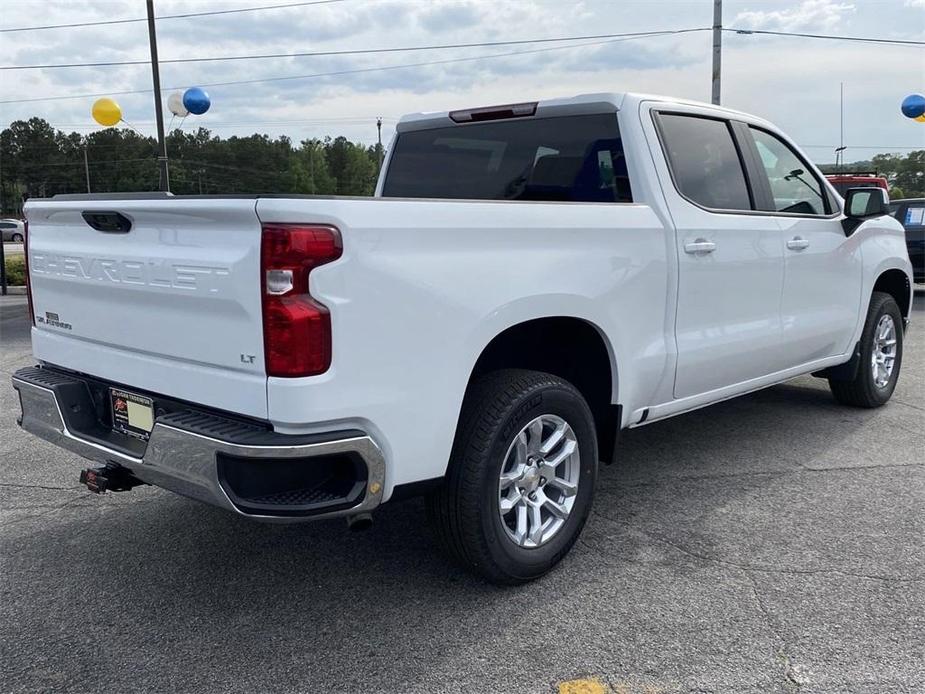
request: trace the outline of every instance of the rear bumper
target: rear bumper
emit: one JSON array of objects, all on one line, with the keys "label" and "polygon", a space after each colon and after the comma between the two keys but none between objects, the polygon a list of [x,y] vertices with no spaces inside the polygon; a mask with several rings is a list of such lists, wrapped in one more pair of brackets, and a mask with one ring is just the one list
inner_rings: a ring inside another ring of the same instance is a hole
[{"label": "rear bumper", "polygon": [[101,464],[115,464],[128,468],[137,479],[254,519],[287,522],[351,515],[371,511],[382,502],[385,466],[381,450],[366,433],[355,430],[296,436],[283,435],[263,427],[202,410],[176,411],[158,415],[147,443],[113,432],[100,415],[100,405],[92,398],[90,384],[79,376],[46,368],[29,368],[16,371],[11,382],[19,394],[22,412],[19,422],[23,429],[58,446]]}]

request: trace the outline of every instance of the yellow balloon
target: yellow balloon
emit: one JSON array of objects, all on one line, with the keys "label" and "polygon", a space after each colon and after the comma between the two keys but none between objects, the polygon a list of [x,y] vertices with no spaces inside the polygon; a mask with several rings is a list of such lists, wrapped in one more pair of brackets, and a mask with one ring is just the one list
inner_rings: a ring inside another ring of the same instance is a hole
[{"label": "yellow balloon", "polygon": [[91,113],[95,121],[101,125],[108,127],[113,126],[120,122],[122,118],[122,113],[120,108],[116,101],[108,97],[101,98],[94,102]]},{"label": "yellow balloon", "polygon": [[923,114],[920,116],[913,119],[919,122],[925,123],[925,114]]}]

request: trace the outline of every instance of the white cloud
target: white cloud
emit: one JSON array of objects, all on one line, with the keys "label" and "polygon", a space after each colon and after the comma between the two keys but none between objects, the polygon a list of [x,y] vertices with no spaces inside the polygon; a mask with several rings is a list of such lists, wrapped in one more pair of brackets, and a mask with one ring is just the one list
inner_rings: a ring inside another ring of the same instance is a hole
[{"label": "white cloud", "polygon": [[[811,29],[816,30],[833,30],[840,24],[845,14],[854,12],[855,6],[850,3],[833,2],[832,0],[805,0],[797,6],[789,9],[766,11],[745,11],[738,14],[733,21],[734,26],[753,29],[792,31]],[[925,0],[914,0],[920,3]]]},{"label": "white cloud", "polygon": [[905,6],[909,7],[925,9],[925,0],[905,0]]},{"label": "white cloud", "polygon": [[[186,130],[204,126],[223,136],[262,132],[294,139],[342,134],[368,143],[376,139],[375,116],[386,117],[383,138],[388,139],[396,117],[406,112],[440,110],[604,91],[644,91],[710,100],[710,33],[704,32],[574,48],[548,44],[380,54],[161,65],[163,87],[339,72],[332,76],[208,88],[214,105],[207,115],[185,121]],[[707,0],[616,3],[611,0],[569,0],[352,0],[341,3],[159,22],[158,35],[161,59],[498,41],[709,26],[712,6]],[[830,144],[837,141],[838,81],[846,81],[846,136],[852,146],[915,145],[922,141],[923,126],[901,116],[897,104],[908,92],[921,90],[921,49],[730,34],[724,40],[723,98],[726,104],[770,118],[802,143],[827,146],[811,152],[831,158]],[[923,0],[875,2],[780,0],[727,0],[728,25],[820,31],[847,34],[919,39]],[[4,34],[4,64],[134,60],[147,58],[146,26],[142,23]],[[46,96],[151,89],[150,70],[143,66],[0,72],[0,101]],[[138,17],[138,0],[48,0],[38,21],[33,0],[0,0],[4,27]],[[0,104],[0,128],[19,118],[40,117],[67,131],[91,132],[97,128],[89,116],[92,97],[66,100]],[[151,92],[117,96],[129,121],[147,135],[154,132]],[[158,0],[158,14],[173,14],[210,9],[205,0]],[[387,66],[439,61],[544,49],[513,56],[385,70]],[[252,0],[223,0],[222,7],[260,5]]]}]

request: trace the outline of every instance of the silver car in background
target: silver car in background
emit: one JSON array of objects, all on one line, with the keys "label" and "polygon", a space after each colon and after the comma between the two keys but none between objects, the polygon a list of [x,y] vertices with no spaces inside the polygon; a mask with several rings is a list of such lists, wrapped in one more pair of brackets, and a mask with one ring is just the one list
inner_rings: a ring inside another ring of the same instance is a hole
[{"label": "silver car in background", "polygon": [[0,232],[2,232],[2,242],[11,242],[22,243],[25,235],[24,221],[13,219],[2,219],[0,222]]}]

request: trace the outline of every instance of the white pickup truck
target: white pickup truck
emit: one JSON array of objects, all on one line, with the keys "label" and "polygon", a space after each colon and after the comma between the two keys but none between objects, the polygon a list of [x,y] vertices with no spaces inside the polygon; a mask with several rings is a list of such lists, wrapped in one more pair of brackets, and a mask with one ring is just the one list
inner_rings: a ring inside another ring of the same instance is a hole
[{"label": "white pickup truck", "polygon": [[591,509],[599,461],[612,461],[617,433],[809,373],[829,379],[835,398],[846,405],[876,407],[890,399],[900,371],[904,331],[911,308],[911,270],[901,225],[889,216],[882,190],[849,190],[844,202],[802,152],[772,124],[744,113],[687,101],[629,94],[597,95],[404,117],[400,122],[373,199],[281,196],[76,195],[29,201],[26,207],[35,366],[12,376],[22,404],[21,427],[99,464],[81,475],[92,491],[122,490],[147,482],[255,519],[290,522],[340,515],[361,526],[383,502],[423,494],[440,541],[458,562],[497,583],[521,583],[547,572],[574,544]]}]

